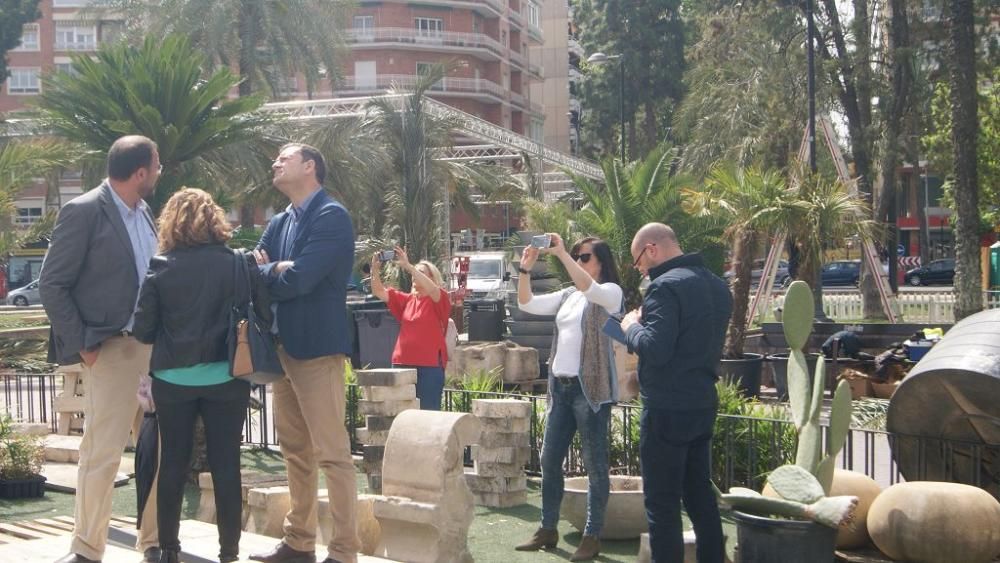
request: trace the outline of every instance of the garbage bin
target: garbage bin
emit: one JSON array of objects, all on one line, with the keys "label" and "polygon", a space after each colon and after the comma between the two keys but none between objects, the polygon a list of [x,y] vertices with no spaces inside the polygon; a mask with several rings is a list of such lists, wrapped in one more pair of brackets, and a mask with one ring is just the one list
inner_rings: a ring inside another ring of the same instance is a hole
[{"label": "garbage bin", "polygon": [[354,311],[354,318],[357,329],[357,339],[359,352],[358,368],[389,368],[392,364],[392,355],[400,329],[398,322],[387,309]]},{"label": "garbage bin", "polygon": [[503,333],[503,322],[505,315],[504,299],[476,299],[466,301],[468,309],[468,338],[469,342],[478,341],[500,341]]},{"label": "garbage bin", "polygon": [[359,369],[363,367],[361,363],[357,323],[354,313],[357,311],[374,310],[385,310],[386,306],[384,302],[374,297],[370,297],[363,300],[352,300],[347,302],[347,321],[348,333],[351,344],[351,350],[350,359],[354,368]]}]

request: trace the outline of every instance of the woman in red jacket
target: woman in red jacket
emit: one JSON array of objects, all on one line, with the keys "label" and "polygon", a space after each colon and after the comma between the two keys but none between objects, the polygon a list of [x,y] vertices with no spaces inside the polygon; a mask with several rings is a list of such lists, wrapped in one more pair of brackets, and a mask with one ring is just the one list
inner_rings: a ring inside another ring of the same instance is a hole
[{"label": "woman in red jacket", "polygon": [[411,264],[405,251],[396,246],[394,261],[400,269],[408,273],[414,282],[411,294],[383,285],[381,277],[382,262],[377,254],[373,257],[371,265],[371,277],[372,293],[387,304],[390,312],[399,322],[400,330],[392,357],[393,367],[407,367],[416,368],[418,376],[416,391],[421,410],[440,410],[441,400],[445,379],[445,367],[448,360],[445,336],[451,309],[451,304],[440,271],[431,262],[422,261],[415,265]]}]

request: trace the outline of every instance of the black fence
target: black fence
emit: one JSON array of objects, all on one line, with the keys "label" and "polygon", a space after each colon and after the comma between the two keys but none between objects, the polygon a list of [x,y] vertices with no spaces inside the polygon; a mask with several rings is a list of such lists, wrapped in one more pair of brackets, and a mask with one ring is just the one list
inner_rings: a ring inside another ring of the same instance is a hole
[{"label": "black fence", "polygon": [[[910,480],[926,480],[962,482],[983,488],[1000,498],[1000,446],[853,428],[839,457],[838,467],[866,474],[884,487],[902,481],[905,473]],[[796,439],[791,421],[721,414],[717,419],[713,444],[713,478],[723,491],[734,485],[760,489],[768,472],[779,465],[794,462]],[[0,374],[0,407],[20,421],[47,423],[54,430],[57,422],[52,401],[60,393],[62,378],[57,374]],[[540,473],[540,453],[544,432],[546,397],[533,395],[446,389],[442,403],[444,410],[470,413],[473,399],[520,399],[531,404],[529,443],[531,454],[526,469],[529,473]],[[613,406],[610,433],[611,468],[613,473],[639,475],[639,423],[641,407],[627,403]],[[244,431],[244,445],[272,449],[278,445],[274,428],[271,395],[264,386],[253,390]],[[364,418],[357,409],[361,393],[357,386],[347,386],[346,422],[354,452],[361,453],[361,446],[357,439],[357,429],[364,425]],[[584,474],[578,439],[573,442],[565,467],[568,474]]]}]

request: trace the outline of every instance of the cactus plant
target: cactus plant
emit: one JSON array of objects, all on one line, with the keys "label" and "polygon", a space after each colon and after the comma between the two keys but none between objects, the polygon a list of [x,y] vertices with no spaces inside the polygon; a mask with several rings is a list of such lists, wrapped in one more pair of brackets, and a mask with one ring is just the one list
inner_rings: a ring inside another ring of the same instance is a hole
[{"label": "cactus plant", "polygon": [[729,494],[720,494],[721,500],[735,508],[753,512],[810,519],[834,528],[850,521],[858,501],[857,496],[827,497],[832,485],[836,457],[845,443],[851,418],[851,397],[848,383],[842,380],[834,391],[827,444],[824,452],[820,417],[826,380],[825,361],[817,362],[813,381],[810,385],[804,348],[812,331],[813,313],[813,299],[811,290],[806,282],[796,281],[791,284],[786,295],[782,319],[785,338],[790,348],[787,376],[791,415],[798,435],[795,466],[781,466],[768,475],[767,482],[780,498],[767,497],[745,489],[731,489]]}]

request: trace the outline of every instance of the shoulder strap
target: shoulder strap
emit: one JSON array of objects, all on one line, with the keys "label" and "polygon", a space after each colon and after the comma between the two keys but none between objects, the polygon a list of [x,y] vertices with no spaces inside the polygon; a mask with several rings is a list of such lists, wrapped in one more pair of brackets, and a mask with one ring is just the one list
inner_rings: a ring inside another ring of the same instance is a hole
[{"label": "shoulder strap", "polygon": [[249,271],[246,254],[243,250],[233,249],[234,260],[233,277],[234,281],[233,288],[233,292],[234,308],[239,308],[251,302]]}]

